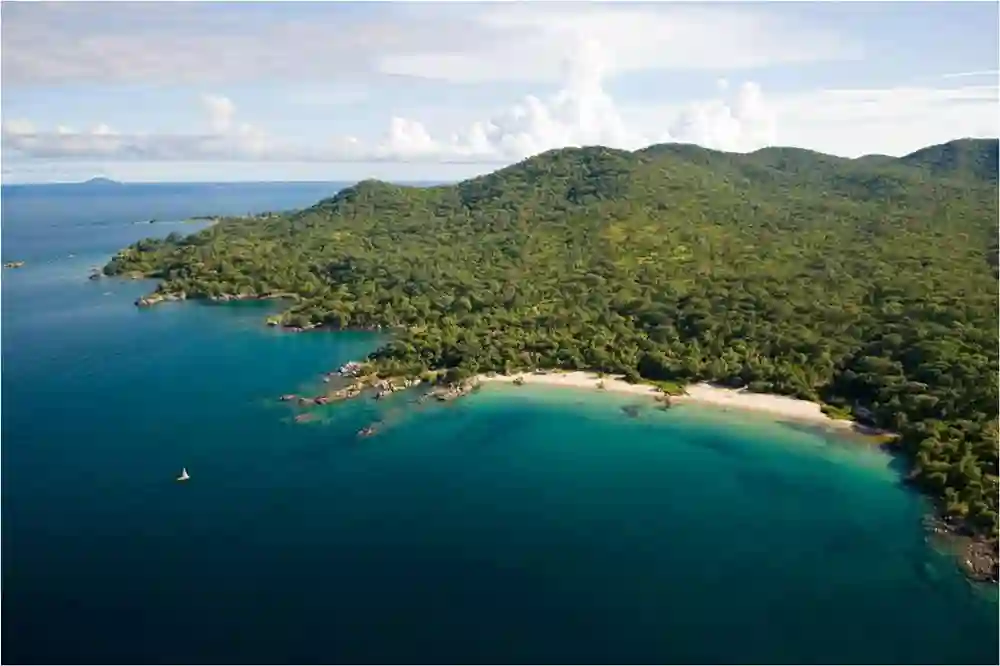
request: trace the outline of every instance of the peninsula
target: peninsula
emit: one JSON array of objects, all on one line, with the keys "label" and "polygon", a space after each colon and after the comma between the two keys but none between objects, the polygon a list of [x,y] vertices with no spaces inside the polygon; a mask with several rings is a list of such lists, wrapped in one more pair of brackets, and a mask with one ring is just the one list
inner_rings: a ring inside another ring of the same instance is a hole
[{"label": "peninsula", "polygon": [[226,219],[193,235],[144,240],[122,251],[103,269],[107,275],[141,275],[162,280],[144,304],[188,298],[223,300],[295,295],[274,323],[292,328],[377,329],[393,334],[365,363],[377,378],[414,378],[433,370],[454,386],[490,372],[506,376],[541,368],[620,375],[626,381],[745,388],[747,394],[771,393],[825,405],[827,414],[899,433],[892,447],[909,462],[908,480],[935,500],[948,530],[968,535],[991,555],[969,569],[979,578],[995,578],[998,492],[998,329],[997,140],[965,139],[923,149],[905,157],[845,159],[798,149],[770,148],[743,155],[717,152],[690,145],[658,145],[634,152],[595,147],[553,150],[485,176],[446,186],[408,187],[365,180],[299,212]]}]

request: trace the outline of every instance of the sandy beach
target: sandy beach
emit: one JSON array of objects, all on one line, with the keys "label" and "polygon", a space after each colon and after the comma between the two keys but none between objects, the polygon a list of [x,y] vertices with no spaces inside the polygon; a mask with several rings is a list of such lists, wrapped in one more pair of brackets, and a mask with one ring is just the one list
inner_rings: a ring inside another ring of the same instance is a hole
[{"label": "sandy beach", "polygon": [[617,377],[608,375],[601,378],[595,373],[579,371],[565,372],[548,371],[543,374],[525,373],[510,375],[497,375],[493,376],[481,375],[477,378],[482,384],[497,383],[512,383],[519,377],[525,385],[540,385],[544,386],[598,390],[602,381],[604,390],[616,393],[653,396],[663,394],[660,390],[652,386],[643,384],[631,384]]},{"label": "sandy beach", "polygon": [[[791,420],[801,421],[847,429],[870,431],[852,421],[831,418],[822,412],[821,406],[817,403],[785,396],[756,393],[743,389],[722,388],[705,383],[686,385],[684,395],[670,396],[671,405],[700,404],[766,413]],[[631,384],[616,376],[607,375],[602,378],[595,373],[579,371],[567,372],[548,371],[543,374],[527,373],[512,375],[479,376],[478,380],[483,384],[496,383],[513,383],[519,377],[525,385],[601,390],[616,393],[654,397],[663,394],[658,388],[644,384]],[[878,434],[872,430],[868,434]]]}]

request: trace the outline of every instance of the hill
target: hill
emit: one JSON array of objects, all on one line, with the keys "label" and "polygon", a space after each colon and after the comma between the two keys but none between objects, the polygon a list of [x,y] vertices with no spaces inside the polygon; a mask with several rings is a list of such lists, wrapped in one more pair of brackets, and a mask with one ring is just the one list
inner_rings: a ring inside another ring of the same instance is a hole
[{"label": "hill", "polygon": [[79,186],[91,188],[101,188],[118,187],[124,185],[121,182],[102,177],[95,177],[85,181],[75,184]]},{"label": "hill", "polygon": [[634,153],[597,147],[551,151],[458,185],[414,188],[366,180],[300,212],[263,219],[229,219],[189,237],[141,241],[106,266],[106,274],[139,273],[163,279],[153,300],[169,295],[254,297],[285,292],[299,296],[282,321],[291,326],[391,327],[397,335],[371,359],[384,374],[416,374],[428,369],[451,369],[450,377],[541,366],[623,373],[633,381],[716,381],[810,399],[902,434],[896,445],[912,464],[911,480],[938,500],[943,513],[977,535],[995,535],[997,527],[997,201],[995,141],[963,141],[922,150],[907,157],[846,159],[796,149],[772,148],[741,156],[682,145],[658,145]]},{"label": "hill", "polygon": [[924,170],[935,176],[959,177],[997,184],[998,176],[998,140],[962,139],[922,149],[900,159],[902,164]]}]

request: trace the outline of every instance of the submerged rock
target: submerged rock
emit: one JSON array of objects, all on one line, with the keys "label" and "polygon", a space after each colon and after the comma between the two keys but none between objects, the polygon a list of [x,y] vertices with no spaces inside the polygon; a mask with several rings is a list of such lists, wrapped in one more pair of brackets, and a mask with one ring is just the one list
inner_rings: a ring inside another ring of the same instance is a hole
[{"label": "submerged rock", "polygon": [[924,526],[930,537],[957,557],[961,570],[971,581],[995,583],[1000,582],[1000,543],[997,539],[972,536],[961,524],[933,515],[927,515],[924,520]]},{"label": "submerged rock", "polygon": [[636,405],[624,405],[621,409],[628,417],[633,418],[637,418],[640,414],[641,408]]},{"label": "submerged rock", "polygon": [[968,576],[975,581],[997,583],[1000,579],[1000,557],[998,557],[998,543],[994,540],[977,540],[971,539],[963,546],[963,568]]}]

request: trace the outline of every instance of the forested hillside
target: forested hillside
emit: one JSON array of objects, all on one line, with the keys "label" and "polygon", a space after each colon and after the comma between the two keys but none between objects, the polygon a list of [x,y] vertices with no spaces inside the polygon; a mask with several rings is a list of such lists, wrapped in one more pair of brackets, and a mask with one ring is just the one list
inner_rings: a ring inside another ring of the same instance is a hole
[{"label": "forested hillside", "polygon": [[394,328],[398,335],[372,357],[386,373],[416,373],[427,368],[457,368],[456,374],[544,367],[603,370],[638,379],[711,380],[818,400],[903,434],[899,445],[913,463],[913,480],[940,500],[943,511],[984,535],[997,532],[998,209],[997,140],[960,140],[897,159],[879,156],[850,160],[796,149],[771,148],[744,155],[716,152],[689,145],[661,145],[632,153],[603,148],[559,149],[452,187],[410,188],[366,180],[298,213],[256,220],[229,219],[187,238],[142,242],[120,253],[104,270],[109,274],[139,272],[163,279],[158,292],[196,298],[293,292],[300,298],[284,316],[285,324]]}]

